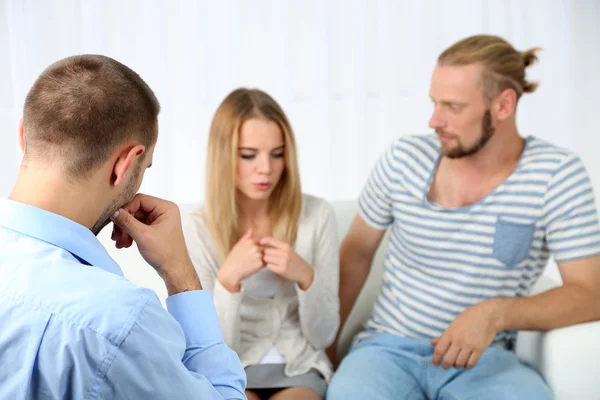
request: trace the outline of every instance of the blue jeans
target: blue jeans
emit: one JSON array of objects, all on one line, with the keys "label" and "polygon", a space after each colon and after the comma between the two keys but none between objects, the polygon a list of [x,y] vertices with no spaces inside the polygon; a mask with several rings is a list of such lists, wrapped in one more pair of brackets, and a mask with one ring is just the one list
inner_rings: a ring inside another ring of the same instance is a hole
[{"label": "blue jeans", "polygon": [[508,351],[494,347],[486,350],[475,367],[470,370],[452,368],[445,370],[432,364],[433,347],[428,341],[402,337],[386,333],[379,333],[358,342],[343,360],[329,385],[327,396],[328,400],[350,400],[354,399],[401,400],[482,400],[549,400],[553,398],[552,392],[537,372],[519,361],[516,355]]}]

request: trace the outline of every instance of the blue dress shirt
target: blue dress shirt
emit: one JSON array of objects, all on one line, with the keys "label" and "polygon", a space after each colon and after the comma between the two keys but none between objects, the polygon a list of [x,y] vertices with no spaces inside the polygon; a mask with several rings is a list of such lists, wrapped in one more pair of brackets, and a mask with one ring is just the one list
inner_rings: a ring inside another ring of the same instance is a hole
[{"label": "blue dress shirt", "polygon": [[68,219],[25,204],[0,199],[0,399],[245,399],[246,376],[238,357],[224,342],[210,293],[202,290],[180,293],[166,299],[168,313],[162,306],[154,292],[136,286],[124,278],[121,270],[90,230]]}]

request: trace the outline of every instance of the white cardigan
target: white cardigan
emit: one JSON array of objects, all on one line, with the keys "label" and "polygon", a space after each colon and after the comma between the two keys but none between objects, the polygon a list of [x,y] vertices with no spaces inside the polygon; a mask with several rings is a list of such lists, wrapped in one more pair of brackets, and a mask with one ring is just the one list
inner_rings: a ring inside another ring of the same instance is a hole
[{"label": "white cardigan", "polygon": [[339,302],[338,298],[339,264],[337,230],[334,212],[326,200],[303,194],[303,203],[294,250],[315,269],[314,280],[310,288],[304,292],[296,283],[284,280],[274,298],[257,298],[244,293],[244,288],[238,293],[231,293],[218,282],[217,277],[221,262],[206,225],[202,208],[183,218],[184,235],[190,257],[198,273],[203,288],[212,292],[225,342],[238,354],[244,367],[257,364],[264,354],[273,346],[287,358],[285,373],[289,376],[304,374],[312,368],[317,370],[329,381],[332,374],[331,364],[324,351],[333,341],[339,327]]}]

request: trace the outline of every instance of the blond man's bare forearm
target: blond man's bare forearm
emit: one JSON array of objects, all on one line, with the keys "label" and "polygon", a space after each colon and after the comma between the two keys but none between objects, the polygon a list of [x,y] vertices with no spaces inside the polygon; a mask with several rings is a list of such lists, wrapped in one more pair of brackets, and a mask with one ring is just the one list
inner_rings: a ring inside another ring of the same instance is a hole
[{"label": "blond man's bare forearm", "polygon": [[348,317],[352,309],[369,274],[374,257],[385,231],[377,230],[370,226],[358,214],[354,219],[351,227],[340,248],[340,284],[339,288],[340,308],[340,327],[337,338],[327,351],[331,359],[335,363],[335,354],[337,347],[339,336]]},{"label": "blond man's bare forearm", "polygon": [[339,291],[340,303],[340,317],[341,327],[345,323],[368,276],[373,259],[373,255],[365,254],[361,254],[349,243],[343,243],[340,252],[340,287]]}]

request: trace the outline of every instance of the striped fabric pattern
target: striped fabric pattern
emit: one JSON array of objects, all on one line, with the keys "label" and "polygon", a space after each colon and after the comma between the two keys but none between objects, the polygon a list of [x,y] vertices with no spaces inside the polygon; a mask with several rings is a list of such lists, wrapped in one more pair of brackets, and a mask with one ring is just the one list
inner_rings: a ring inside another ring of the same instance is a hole
[{"label": "striped fabric pattern", "polygon": [[[591,181],[581,159],[570,152],[537,138],[528,137],[516,170],[490,194],[475,204],[461,208],[444,209],[426,198],[440,155],[440,144],[435,134],[398,138],[381,157],[372,171],[359,199],[359,211],[363,219],[374,228],[384,230],[391,226],[390,243],[385,262],[382,286],[365,331],[359,337],[382,331],[415,338],[431,338],[440,336],[456,316],[470,306],[488,298],[526,296],[543,271],[551,254],[558,263],[600,253],[600,232]],[[511,348],[517,333],[505,331],[498,334],[493,344]]]}]

